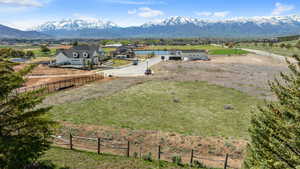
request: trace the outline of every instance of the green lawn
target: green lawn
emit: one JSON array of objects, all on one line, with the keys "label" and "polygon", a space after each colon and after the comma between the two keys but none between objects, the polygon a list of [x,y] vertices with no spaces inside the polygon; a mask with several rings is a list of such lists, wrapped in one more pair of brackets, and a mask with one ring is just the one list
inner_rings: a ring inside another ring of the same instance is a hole
[{"label": "green lawn", "polygon": [[[41,160],[50,160],[58,168],[56,169],[65,167],[71,169],[154,169],[159,168],[158,161],[151,162],[133,158],[128,158],[119,156],[107,155],[99,155],[95,153],[81,151],[75,150],[73,151],[65,149],[59,148],[51,148],[42,158]],[[180,166],[170,163],[165,162],[161,162],[160,168],[169,169],[188,169],[188,168],[192,169],[192,167],[184,166]]]},{"label": "green lawn", "polygon": [[116,51],[116,48],[101,48],[105,51],[103,52],[111,52]]},{"label": "green lawn", "polygon": [[214,55],[241,55],[249,53],[249,52],[243,50],[237,49],[212,49],[214,50],[210,50],[209,53],[209,54]]},{"label": "green lawn", "polygon": [[[262,102],[258,99],[233,89],[226,88],[214,85],[210,85],[205,82],[180,82],[152,81],[129,88],[113,95],[102,98],[87,100],[54,106],[51,112],[54,116],[55,120],[66,121],[76,124],[88,124],[101,125],[125,128],[170,131],[189,135],[212,136],[237,137],[248,138],[247,131],[250,119],[250,108]],[[224,106],[230,105],[234,108],[231,110],[225,110]]]},{"label": "green lawn", "polygon": [[208,50],[217,49],[221,49],[223,48],[219,46],[207,45],[180,45],[176,46],[162,45],[160,46],[149,46],[144,49],[149,50],[173,50],[177,49],[178,50]]},{"label": "green lawn", "polygon": [[36,57],[46,57],[53,56],[56,54],[56,50],[58,49],[52,48],[51,47],[50,52],[45,52],[47,53],[41,52],[40,48],[36,48],[38,49],[32,50],[34,53]]},{"label": "green lawn", "polygon": [[116,67],[127,65],[133,62],[131,62],[131,61],[119,59],[112,59],[113,65],[111,66]]}]

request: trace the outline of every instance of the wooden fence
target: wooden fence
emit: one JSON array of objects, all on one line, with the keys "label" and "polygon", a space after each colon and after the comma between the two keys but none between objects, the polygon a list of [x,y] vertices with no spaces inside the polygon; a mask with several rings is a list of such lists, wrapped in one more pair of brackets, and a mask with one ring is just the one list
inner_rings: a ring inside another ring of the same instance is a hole
[{"label": "wooden fence", "polygon": [[44,89],[43,92],[43,94],[47,94],[58,91],[62,90],[76,87],[84,85],[91,82],[104,79],[104,76],[101,74],[95,74],[91,75],[88,75],[77,77],[72,78],[65,80],[58,81],[50,83],[47,83],[35,86],[27,87],[20,88],[14,91],[17,95],[17,93],[22,93],[30,91],[36,91],[34,90]]},{"label": "wooden fence", "polygon": [[216,165],[212,166],[209,166],[209,164],[205,164],[209,161],[211,163],[217,164],[217,166],[221,167],[225,169],[230,168],[235,168],[229,165],[229,154],[225,154],[223,158],[219,160],[206,158],[201,157],[200,153],[192,149],[189,151],[182,151],[185,153],[172,153],[164,152],[163,148],[168,149],[168,147],[163,147],[160,145],[144,145],[135,141],[131,140],[131,141],[127,140],[119,141],[121,140],[116,141],[111,138],[92,138],[75,136],[70,133],[69,138],[58,136],[52,136],[55,145],[61,147],[68,148],[71,150],[77,149],[80,150],[84,150],[98,153],[99,155],[103,153],[107,154],[120,155],[128,157],[143,158],[145,159],[147,155],[151,154],[150,155],[152,159],[156,158],[159,161],[163,161],[174,162],[174,157],[178,157],[182,160],[182,164],[190,164],[192,167],[198,164],[208,166],[206,167],[216,167]]}]

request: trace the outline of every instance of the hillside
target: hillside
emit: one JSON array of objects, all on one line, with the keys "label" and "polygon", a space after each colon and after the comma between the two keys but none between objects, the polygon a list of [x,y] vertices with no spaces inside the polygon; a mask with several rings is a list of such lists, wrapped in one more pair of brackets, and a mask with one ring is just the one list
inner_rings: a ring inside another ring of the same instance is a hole
[{"label": "hillside", "polygon": [[14,38],[27,39],[44,38],[49,38],[50,36],[45,34],[34,31],[23,31],[16,29],[5,26],[0,24],[0,38]]}]

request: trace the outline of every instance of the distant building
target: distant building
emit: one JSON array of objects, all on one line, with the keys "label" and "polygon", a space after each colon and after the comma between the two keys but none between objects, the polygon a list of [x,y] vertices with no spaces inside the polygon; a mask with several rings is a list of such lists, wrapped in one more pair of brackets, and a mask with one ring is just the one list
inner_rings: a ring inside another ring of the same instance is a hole
[{"label": "distant building", "polygon": [[201,60],[208,61],[209,59],[209,58],[206,51],[204,50],[185,50],[181,51],[171,51],[170,53],[169,60],[179,60],[190,61]]},{"label": "distant building", "polygon": [[118,48],[124,46],[121,44],[108,44],[104,46],[107,48]]},{"label": "distant building", "polygon": [[117,49],[117,50],[113,52],[113,56],[116,58],[133,58],[135,57],[135,53],[133,47],[129,46],[123,46],[118,48]]},{"label": "distant building", "polygon": [[82,45],[78,45],[80,46],[75,46],[69,49],[59,49],[57,52],[56,56],[56,60],[55,65],[69,65],[75,67],[84,67],[88,65],[88,64],[97,65],[103,60],[105,60],[105,54],[101,47],[96,46]]}]

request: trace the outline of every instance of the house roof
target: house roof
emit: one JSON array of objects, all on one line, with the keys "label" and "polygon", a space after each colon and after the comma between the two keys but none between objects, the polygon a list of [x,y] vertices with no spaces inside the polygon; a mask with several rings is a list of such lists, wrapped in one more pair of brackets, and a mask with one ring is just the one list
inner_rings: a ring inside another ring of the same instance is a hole
[{"label": "house roof", "polygon": [[99,55],[103,54],[102,53],[102,49],[97,46],[93,45],[94,46],[86,45],[78,45],[80,46],[75,46],[69,49],[61,49],[56,52],[58,53],[62,53],[66,56],[70,58],[73,58],[73,53],[75,52],[79,54],[78,58],[82,58],[84,53],[85,53],[85,52],[89,54],[89,56],[93,56],[95,52]]},{"label": "house roof", "polygon": [[185,53],[206,53],[206,50],[183,50],[180,52]]}]

